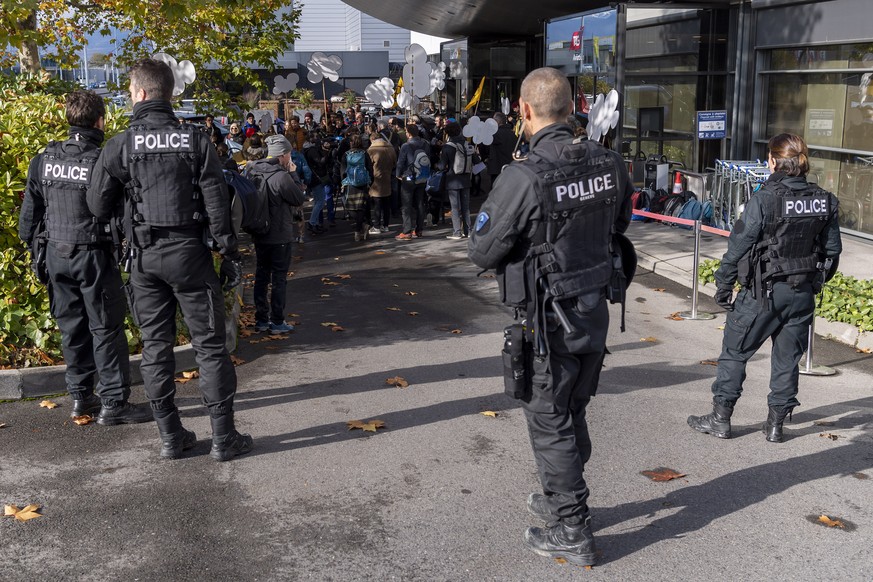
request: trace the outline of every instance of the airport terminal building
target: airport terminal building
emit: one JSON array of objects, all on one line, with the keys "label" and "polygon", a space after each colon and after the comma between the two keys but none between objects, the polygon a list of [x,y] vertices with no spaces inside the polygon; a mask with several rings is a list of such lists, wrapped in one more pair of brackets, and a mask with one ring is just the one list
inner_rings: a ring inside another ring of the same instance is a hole
[{"label": "airport terminal building", "polygon": [[379,0],[345,0],[349,4],[383,20],[421,32],[456,39],[442,44],[442,60],[447,63],[447,85],[443,99],[450,112],[461,109],[484,75],[486,79],[480,110],[498,110],[503,96],[515,102],[525,73],[539,66],[553,66],[565,72],[574,91],[577,113],[586,114],[596,95],[615,87],[620,96],[621,121],[610,137],[612,146],[627,156],[663,154],[697,172],[713,166],[716,159],[745,160],[765,156],[768,137],[784,132],[798,133],[809,143],[812,167],[811,178],[840,196],[843,231],[873,240],[873,4],[870,0],[727,0],[655,2],[609,2],[601,0],[543,0],[508,3],[501,0],[430,0],[414,3]]}]

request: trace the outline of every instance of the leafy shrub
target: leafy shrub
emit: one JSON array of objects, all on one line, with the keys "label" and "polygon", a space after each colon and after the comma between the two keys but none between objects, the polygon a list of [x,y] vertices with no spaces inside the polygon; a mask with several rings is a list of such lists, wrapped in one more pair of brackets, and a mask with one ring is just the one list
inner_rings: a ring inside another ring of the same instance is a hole
[{"label": "leafy shrub", "polygon": [[[16,367],[51,364],[61,359],[60,334],[49,312],[48,294],[45,287],[37,281],[29,266],[29,253],[18,237],[18,220],[30,160],[51,141],[67,139],[64,100],[65,94],[76,88],[73,84],[59,81],[45,74],[41,76],[17,75],[0,75],[0,367]],[[109,106],[106,117],[106,137],[126,129],[128,119]],[[128,321],[127,336],[130,344],[138,344],[139,332]]]},{"label": "leafy shrub", "polygon": [[[817,302],[816,314],[828,321],[845,323],[855,326],[861,331],[873,331],[873,280],[862,280],[837,272],[831,280],[823,286],[820,301]],[[714,273],[720,266],[720,260],[707,260],[700,263],[698,269],[698,278],[702,284],[715,283]]]}]

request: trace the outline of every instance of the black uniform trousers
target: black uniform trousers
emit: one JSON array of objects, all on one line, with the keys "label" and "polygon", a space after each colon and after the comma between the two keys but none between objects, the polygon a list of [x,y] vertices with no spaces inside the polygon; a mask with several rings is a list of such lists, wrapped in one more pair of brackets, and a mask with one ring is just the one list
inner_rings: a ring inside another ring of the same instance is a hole
[{"label": "black uniform trousers", "polygon": [[584,468],[591,455],[592,447],[585,416],[588,403],[596,391],[605,352],[605,344],[609,320],[608,308],[602,294],[598,292],[575,302],[575,306],[570,302],[564,310],[574,329],[574,333],[568,334],[555,323],[550,324],[547,332],[549,353],[543,361],[539,361],[530,353],[531,395],[529,402],[523,402],[531,443],[544,493],[547,497],[552,514],[562,520],[584,518],[588,513],[587,500],[589,493],[584,477]]},{"label": "black uniform trousers", "polygon": [[[255,242],[256,264],[255,280],[253,292],[256,311],[256,322],[280,324],[285,321],[286,285],[291,258],[291,243],[273,244]],[[267,293],[267,286],[271,286],[270,298],[268,302]]]},{"label": "black uniform trousers", "polygon": [[814,310],[814,292],[810,283],[803,283],[795,288],[787,283],[774,283],[768,309],[753,297],[750,290],[744,289],[737,295],[733,311],[729,312],[725,328],[722,351],[718,361],[717,377],[712,386],[714,401],[721,405],[732,407],[741,395],[746,373],[746,364],[768,338],[772,339],[770,388],[768,406],[782,408],[792,408],[800,404],[797,399],[799,374],[798,364],[807,347],[809,326],[812,322]]},{"label": "black uniform trousers", "polygon": [[407,234],[415,233],[420,235],[423,231],[426,212],[426,199],[425,184],[417,184],[412,180],[408,180],[404,179],[401,183],[401,203],[402,233]]},{"label": "black uniform trousers", "polygon": [[214,418],[231,415],[237,381],[235,371],[226,348],[225,311],[224,301],[211,253],[200,238],[162,238],[145,248],[137,250],[128,287],[134,317],[142,332],[143,348],[141,369],[146,391],[156,418],[164,418],[176,412],[174,375],[175,369],[174,347],[177,333],[176,314],[178,305],[188,328],[200,375],[199,385],[204,403]]},{"label": "black uniform trousers", "polygon": [[[100,247],[49,242],[46,253],[46,264],[50,279],[48,286],[51,313],[55,318],[62,335],[62,346],[66,367],[65,378],[68,392],[76,399],[82,399],[94,392],[105,402],[126,402],[130,394],[130,374],[127,341],[123,326],[126,309],[120,272],[112,256],[110,246]],[[94,380],[95,373],[99,375],[95,391]]]}]

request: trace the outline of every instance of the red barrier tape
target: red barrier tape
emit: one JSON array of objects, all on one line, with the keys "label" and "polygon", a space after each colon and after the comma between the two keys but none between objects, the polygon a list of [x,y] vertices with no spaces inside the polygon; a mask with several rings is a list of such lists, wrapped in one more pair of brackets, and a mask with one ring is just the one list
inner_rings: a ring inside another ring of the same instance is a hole
[{"label": "red barrier tape", "polygon": [[[664,222],[679,224],[693,227],[695,223],[695,220],[685,219],[649,212],[642,210],[635,209],[632,211],[633,215],[641,216]],[[730,235],[729,231],[724,230],[704,225],[701,225],[701,230],[707,232],[726,237]]]}]

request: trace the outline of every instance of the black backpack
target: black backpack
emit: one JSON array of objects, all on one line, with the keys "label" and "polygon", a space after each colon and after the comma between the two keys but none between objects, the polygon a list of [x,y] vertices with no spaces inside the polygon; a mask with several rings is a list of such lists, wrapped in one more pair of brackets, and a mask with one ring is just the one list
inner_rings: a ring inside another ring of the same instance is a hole
[{"label": "black backpack", "polygon": [[265,179],[260,174],[248,172],[244,176],[237,173],[224,170],[225,179],[231,192],[231,212],[235,233],[243,231],[255,236],[265,235],[269,232],[270,224],[269,199],[270,193]]}]

